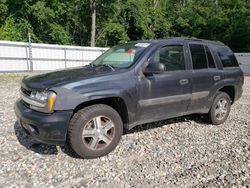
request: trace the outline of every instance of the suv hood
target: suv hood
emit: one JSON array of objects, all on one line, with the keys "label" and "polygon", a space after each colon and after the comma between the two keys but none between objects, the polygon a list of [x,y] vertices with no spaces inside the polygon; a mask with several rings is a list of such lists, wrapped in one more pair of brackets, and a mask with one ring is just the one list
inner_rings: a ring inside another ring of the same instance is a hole
[{"label": "suv hood", "polygon": [[86,67],[75,68],[52,72],[47,73],[38,75],[25,77],[22,81],[22,85],[27,89],[34,90],[40,90],[49,89],[49,88],[70,83],[91,77],[108,74],[112,74],[113,71],[108,67],[98,66],[94,67],[90,66],[84,66]]}]

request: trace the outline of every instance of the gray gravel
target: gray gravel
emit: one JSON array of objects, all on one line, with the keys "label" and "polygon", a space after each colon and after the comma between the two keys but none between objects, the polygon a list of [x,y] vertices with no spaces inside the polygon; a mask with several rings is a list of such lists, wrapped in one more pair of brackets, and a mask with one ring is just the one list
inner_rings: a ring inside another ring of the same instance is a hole
[{"label": "gray gravel", "polygon": [[194,116],[183,117],[140,126],[130,131],[125,134],[116,150],[107,156],[92,160],[86,160],[75,158],[73,154],[66,148],[40,144],[28,137],[22,130],[16,121],[13,109],[14,102],[19,96],[19,84],[20,78],[24,75],[0,75],[0,183],[0,187],[113,187],[190,187],[194,186],[199,187],[207,186],[224,187],[250,187],[250,78],[246,78],[243,97],[233,106],[229,119],[225,124],[218,126],[209,125],[203,122],[201,118]]}]

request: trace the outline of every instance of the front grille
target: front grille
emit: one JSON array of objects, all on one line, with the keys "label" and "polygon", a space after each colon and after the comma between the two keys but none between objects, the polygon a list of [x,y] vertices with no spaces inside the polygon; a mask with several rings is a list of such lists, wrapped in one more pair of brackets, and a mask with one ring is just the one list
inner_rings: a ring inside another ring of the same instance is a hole
[{"label": "front grille", "polygon": [[22,99],[23,104],[28,108],[30,108],[30,104],[27,103],[23,100]]},{"label": "front grille", "polygon": [[28,90],[23,87],[22,86],[20,90],[21,92],[21,96],[23,104],[28,108],[30,108],[30,104],[26,102],[23,98],[24,97],[30,97],[31,93],[32,92]]},{"label": "front grille", "polygon": [[32,91],[30,91],[22,87],[21,86],[21,91],[24,95],[29,96],[30,96]]}]

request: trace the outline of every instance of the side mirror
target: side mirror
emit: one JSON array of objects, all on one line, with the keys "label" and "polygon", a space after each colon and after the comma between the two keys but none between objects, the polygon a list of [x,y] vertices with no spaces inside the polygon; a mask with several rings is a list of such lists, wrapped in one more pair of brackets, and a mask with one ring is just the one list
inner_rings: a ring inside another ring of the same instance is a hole
[{"label": "side mirror", "polygon": [[162,74],[165,70],[165,65],[161,63],[149,63],[145,70],[144,71],[145,74]]}]

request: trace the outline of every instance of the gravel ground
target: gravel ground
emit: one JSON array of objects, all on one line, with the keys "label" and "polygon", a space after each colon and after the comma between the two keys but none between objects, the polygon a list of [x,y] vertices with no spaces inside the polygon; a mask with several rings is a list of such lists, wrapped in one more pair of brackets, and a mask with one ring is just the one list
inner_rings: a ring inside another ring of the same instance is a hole
[{"label": "gravel ground", "polygon": [[19,96],[19,84],[20,78],[24,75],[0,75],[0,183],[0,187],[120,187],[201,187],[205,186],[210,187],[250,187],[250,77],[246,78],[243,97],[233,105],[231,113],[227,122],[219,126],[213,126],[204,123],[201,118],[194,116],[189,116],[167,120],[151,124],[143,125],[137,127],[123,135],[122,139],[116,150],[107,156],[92,160],[85,160],[76,158],[67,148],[46,145],[38,143],[27,136],[20,127],[16,121],[13,108],[14,102]]}]

